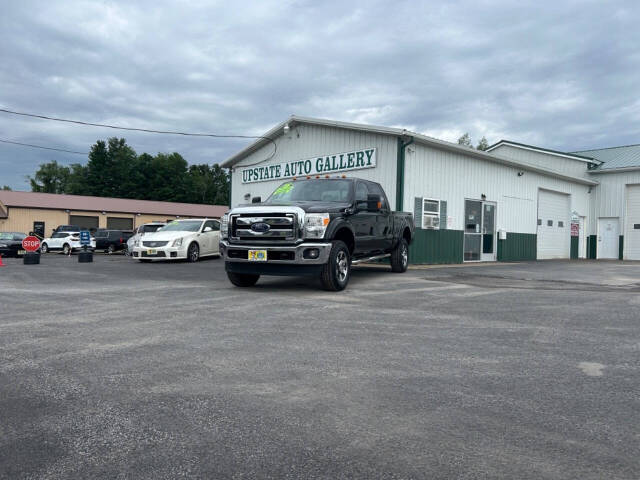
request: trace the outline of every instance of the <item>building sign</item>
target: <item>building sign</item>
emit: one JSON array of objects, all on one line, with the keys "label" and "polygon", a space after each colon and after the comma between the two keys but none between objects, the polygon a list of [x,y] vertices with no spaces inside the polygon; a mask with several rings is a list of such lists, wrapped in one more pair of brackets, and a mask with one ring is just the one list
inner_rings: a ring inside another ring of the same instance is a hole
[{"label": "building sign", "polygon": [[241,169],[242,183],[250,183],[304,176],[332,174],[353,170],[376,167],[376,148],[373,148],[315,157],[307,159],[262,166],[258,165]]}]

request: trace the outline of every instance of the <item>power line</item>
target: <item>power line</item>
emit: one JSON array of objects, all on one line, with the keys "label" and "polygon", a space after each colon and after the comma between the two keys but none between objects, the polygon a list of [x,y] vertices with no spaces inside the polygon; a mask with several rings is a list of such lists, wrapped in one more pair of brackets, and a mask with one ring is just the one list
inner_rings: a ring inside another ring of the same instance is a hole
[{"label": "power line", "polygon": [[29,147],[56,151],[68,153],[84,155],[88,155],[88,152],[82,152],[74,151],[63,149],[43,146],[18,142],[2,139],[0,139],[0,142],[10,144]]},{"label": "power line", "polygon": [[277,151],[277,145],[273,139],[269,137],[259,136],[237,135],[227,135],[207,133],[196,133],[176,131],[169,131],[130,127],[125,127],[113,125],[88,122],[47,116],[45,115],[14,111],[6,109],[0,108],[0,113],[5,113],[15,115],[35,118],[52,121],[68,123],[86,126],[102,127],[111,129],[149,133],[186,136],[220,138],[263,139],[269,141],[273,144],[274,148],[273,152],[266,158],[252,165],[266,161],[274,157]]}]

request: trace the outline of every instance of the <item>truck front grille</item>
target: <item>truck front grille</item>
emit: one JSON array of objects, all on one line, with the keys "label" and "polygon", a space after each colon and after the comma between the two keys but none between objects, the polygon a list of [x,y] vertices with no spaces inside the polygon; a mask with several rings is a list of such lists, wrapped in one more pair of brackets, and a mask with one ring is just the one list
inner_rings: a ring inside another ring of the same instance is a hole
[{"label": "truck front grille", "polygon": [[255,214],[244,214],[232,215],[230,219],[231,229],[231,239],[237,241],[263,242],[266,243],[291,242],[297,240],[297,230],[298,228],[295,214],[289,213],[284,214],[270,213],[265,215]]}]

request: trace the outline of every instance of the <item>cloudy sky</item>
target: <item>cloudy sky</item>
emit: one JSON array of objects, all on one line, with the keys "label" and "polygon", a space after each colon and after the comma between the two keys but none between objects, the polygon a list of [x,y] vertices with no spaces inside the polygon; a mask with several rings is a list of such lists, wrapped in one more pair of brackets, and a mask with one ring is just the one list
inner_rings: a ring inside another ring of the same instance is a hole
[{"label": "cloudy sky", "polygon": [[[640,143],[640,7],[636,1],[549,1],[523,2],[482,0],[433,2],[401,1],[261,1],[257,2],[199,1],[25,1],[4,1],[0,21],[0,108],[100,123],[146,128],[222,134],[259,135],[291,114],[406,128],[453,142],[466,131],[476,143],[483,135],[492,143],[502,138],[562,150],[571,150]],[[218,163],[247,144],[247,140],[172,137],[77,126],[0,114],[0,139],[86,152],[97,139],[122,135],[138,153],[179,152],[191,163]],[[32,175],[40,163],[55,160],[64,164],[86,161],[86,156],[25,148],[0,143],[0,185],[27,190],[26,175]]]}]

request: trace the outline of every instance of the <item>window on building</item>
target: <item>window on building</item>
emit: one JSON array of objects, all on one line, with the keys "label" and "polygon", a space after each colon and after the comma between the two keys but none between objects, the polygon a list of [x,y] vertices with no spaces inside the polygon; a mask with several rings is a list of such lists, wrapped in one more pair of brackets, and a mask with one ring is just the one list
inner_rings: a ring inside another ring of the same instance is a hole
[{"label": "window on building", "polygon": [[564,226],[564,225],[563,221],[558,221],[558,226],[559,228],[563,228]]},{"label": "window on building", "polygon": [[538,219],[537,221],[537,225],[540,226],[542,225],[542,219]]},{"label": "window on building", "polygon": [[553,226],[553,220],[548,220],[547,223],[548,226],[551,227]]},{"label": "window on building", "polygon": [[439,229],[440,223],[440,201],[433,199],[423,198],[422,205],[422,229]]}]

